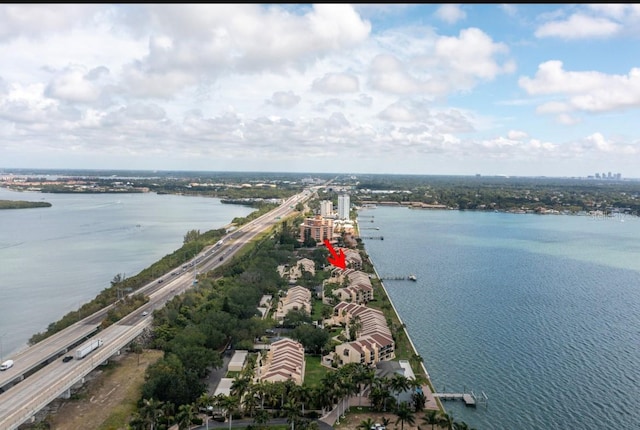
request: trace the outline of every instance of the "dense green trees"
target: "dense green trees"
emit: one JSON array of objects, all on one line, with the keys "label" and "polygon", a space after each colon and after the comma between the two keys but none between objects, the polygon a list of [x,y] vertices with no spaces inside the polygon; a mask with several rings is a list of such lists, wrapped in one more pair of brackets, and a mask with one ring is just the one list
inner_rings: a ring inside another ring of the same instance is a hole
[{"label": "dense green trees", "polygon": [[5,209],[23,209],[30,208],[51,207],[51,203],[45,202],[20,201],[5,200],[0,200],[0,210]]}]

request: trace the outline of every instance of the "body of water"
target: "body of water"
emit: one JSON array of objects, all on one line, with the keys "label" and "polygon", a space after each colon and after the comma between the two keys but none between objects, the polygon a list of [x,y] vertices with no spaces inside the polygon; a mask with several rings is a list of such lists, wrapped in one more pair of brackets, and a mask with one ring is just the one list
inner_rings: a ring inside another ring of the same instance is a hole
[{"label": "body of water", "polygon": [[26,342],[34,333],[44,331],[48,325],[95,297],[99,292],[108,287],[116,274],[122,273],[130,277],[181,247],[185,233],[193,229],[203,232],[225,226],[234,218],[246,216],[255,209],[244,206],[223,204],[216,198],[163,195],[152,193],[128,194],[53,194],[30,192],[16,192],[0,188],[0,200],[48,201],[53,207],[28,209],[0,210],[0,339],[1,355],[5,357],[26,346]]},{"label": "body of water", "polygon": [[550,216],[454,211],[435,211],[379,207],[359,213],[375,218],[361,218],[369,226],[379,227],[384,240],[365,239],[365,247],[381,277],[417,274],[417,282],[384,280],[385,286],[430,374],[437,391],[486,393],[489,399],[487,407],[467,408],[460,402],[444,402],[447,413],[479,430],[496,429],[640,429],[640,408],[636,405],[640,395],[640,219],[635,217],[595,218],[584,216]]}]

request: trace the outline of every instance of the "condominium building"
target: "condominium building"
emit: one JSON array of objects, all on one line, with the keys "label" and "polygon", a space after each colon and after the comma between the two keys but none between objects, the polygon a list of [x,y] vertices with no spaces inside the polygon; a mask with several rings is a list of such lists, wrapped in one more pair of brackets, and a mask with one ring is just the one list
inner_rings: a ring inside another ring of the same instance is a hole
[{"label": "condominium building", "polygon": [[333,219],[326,219],[319,215],[313,218],[306,218],[300,228],[300,241],[303,241],[307,238],[312,238],[317,242],[321,243],[326,239],[331,240],[333,235]]},{"label": "condominium building", "polygon": [[333,207],[333,202],[329,200],[324,200],[320,202],[320,215],[323,217],[330,217],[334,216]]},{"label": "condominium building", "polygon": [[338,196],[338,218],[344,220],[350,218],[350,196],[347,194],[343,194]]}]

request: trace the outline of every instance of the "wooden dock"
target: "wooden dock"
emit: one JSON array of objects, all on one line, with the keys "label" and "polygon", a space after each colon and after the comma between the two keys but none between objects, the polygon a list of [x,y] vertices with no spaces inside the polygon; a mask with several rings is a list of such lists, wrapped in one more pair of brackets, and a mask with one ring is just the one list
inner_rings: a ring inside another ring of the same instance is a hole
[{"label": "wooden dock", "polygon": [[482,396],[480,398],[471,391],[470,393],[433,393],[433,397],[439,398],[444,401],[453,400],[462,400],[466,406],[471,407],[476,407],[477,404],[481,403],[488,404],[488,398],[484,392],[482,392]]},{"label": "wooden dock", "polygon": [[404,276],[399,276],[382,276],[378,279],[383,280],[410,280],[415,281],[416,279],[414,275]]}]

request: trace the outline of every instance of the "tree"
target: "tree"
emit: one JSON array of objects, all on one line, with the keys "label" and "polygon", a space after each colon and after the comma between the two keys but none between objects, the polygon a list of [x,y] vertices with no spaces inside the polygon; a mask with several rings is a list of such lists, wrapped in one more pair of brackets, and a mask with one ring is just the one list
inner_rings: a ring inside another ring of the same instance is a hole
[{"label": "tree", "polygon": [[229,429],[231,430],[232,424],[233,413],[237,410],[239,401],[236,396],[232,395],[219,394],[216,398],[216,405],[221,408],[225,412],[229,419]]},{"label": "tree", "polygon": [[142,402],[142,406],[139,412],[141,417],[146,424],[150,425],[150,429],[153,430],[155,429],[158,422],[159,418],[163,413],[163,402],[153,398],[148,399],[144,399]]},{"label": "tree", "polygon": [[119,284],[123,282],[125,280],[125,276],[124,272],[123,274],[117,273],[119,274],[116,274],[111,282],[111,286],[114,287]]},{"label": "tree", "polygon": [[348,331],[350,340],[354,340],[357,339],[358,332],[359,333],[362,329],[362,324],[361,320],[359,316],[354,316],[349,322],[349,327]]},{"label": "tree", "polygon": [[412,402],[413,402],[414,410],[417,412],[421,411],[425,408],[426,397],[422,391],[414,391],[411,396]]},{"label": "tree", "polygon": [[301,324],[291,331],[291,337],[299,341],[304,347],[307,352],[312,353],[319,353],[324,347],[330,339],[329,333],[325,330],[310,324]]},{"label": "tree", "polygon": [[385,378],[375,378],[372,383],[369,395],[370,402],[375,411],[379,411],[386,412],[387,400],[393,399],[389,386],[389,381]]},{"label": "tree", "polygon": [[295,423],[299,420],[300,414],[298,404],[295,398],[289,398],[287,402],[284,404],[283,409],[285,413],[287,418],[287,423],[291,424],[291,430],[295,430]]},{"label": "tree", "polygon": [[415,424],[414,414],[407,402],[401,402],[397,409],[395,413],[398,417],[395,423],[401,422],[401,429],[402,430],[405,422],[411,425]]},{"label": "tree", "polygon": [[399,394],[407,390],[412,386],[409,380],[406,376],[396,373],[390,380],[390,387],[396,395],[396,402],[399,402]]},{"label": "tree", "polygon": [[431,429],[434,430],[436,424],[440,424],[441,420],[441,417],[438,411],[434,410],[428,410],[422,418],[422,422],[425,424],[431,425]]},{"label": "tree", "polygon": [[184,404],[179,406],[177,415],[178,427],[179,430],[188,430],[190,427],[193,421],[196,417],[196,412],[195,407],[191,404]]},{"label": "tree", "polygon": [[305,414],[305,404],[308,404],[312,400],[311,394],[311,390],[309,387],[302,385],[303,386],[295,385],[291,392],[293,399],[301,405],[301,415],[304,416]]},{"label": "tree", "polygon": [[185,244],[196,241],[200,238],[200,231],[198,230],[190,230],[185,234],[183,242]]},{"label": "tree", "polygon": [[132,341],[130,345],[130,350],[136,354],[137,356],[137,364],[140,365],[140,355],[142,354],[143,350],[142,346],[137,342],[136,341]]},{"label": "tree", "polygon": [[254,422],[259,429],[267,428],[266,427],[266,425],[269,421],[270,417],[269,412],[263,409],[259,409],[256,413],[254,417]]},{"label": "tree", "polygon": [[358,386],[359,406],[361,406],[361,402],[363,394],[367,387],[371,386],[372,383],[375,376],[375,371],[371,368],[361,363],[354,363],[352,376],[353,380]]},{"label": "tree", "polygon": [[358,429],[363,430],[370,430],[375,424],[374,420],[372,418],[368,418],[365,420],[361,421],[361,422],[357,427]]}]

